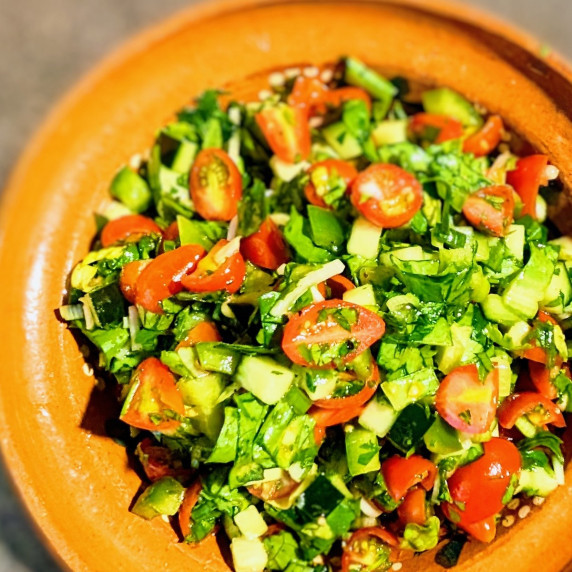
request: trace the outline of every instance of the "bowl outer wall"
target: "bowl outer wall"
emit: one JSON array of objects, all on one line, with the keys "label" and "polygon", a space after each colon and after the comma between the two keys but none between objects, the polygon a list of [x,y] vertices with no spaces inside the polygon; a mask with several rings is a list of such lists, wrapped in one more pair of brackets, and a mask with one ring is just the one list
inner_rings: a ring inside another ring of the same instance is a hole
[{"label": "bowl outer wall", "polygon": [[[139,35],[95,69],[57,107],[27,149],[4,192],[0,222],[0,313],[3,317],[0,369],[0,441],[5,462],[25,503],[48,544],[66,567],[76,571],[226,570],[214,540],[195,550],[179,543],[170,527],[159,519],[147,523],[127,511],[140,483],[121,448],[102,433],[103,417],[90,414],[90,430],[81,428],[95,382],[72,335],[55,317],[54,311],[61,303],[70,269],[88,250],[95,228],[91,215],[108,201],[107,189],[114,172],[134,154],[149,148],[156,128],[165,123],[178,108],[205,89],[235,82],[259,71],[304,62],[320,64],[350,53],[393,73],[451,87],[502,116],[560,168],[567,189],[572,188],[572,90],[568,69],[555,56],[543,60],[533,54],[539,44],[480,15],[436,2],[428,9],[423,2],[276,2],[239,0],[206,4],[192,9]],[[484,552],[473,542],[462,558],[458,571],[503,570],[509,562],[519,570],[561,571],[572,555],[572,473],[568,469],[568,484],[557,490],[533,518],[523,520]],[[570,213],[567,192],[554,215],[565,229]],[[415,566],[421,570],[436,568],[429,557],[420,557]]]}]

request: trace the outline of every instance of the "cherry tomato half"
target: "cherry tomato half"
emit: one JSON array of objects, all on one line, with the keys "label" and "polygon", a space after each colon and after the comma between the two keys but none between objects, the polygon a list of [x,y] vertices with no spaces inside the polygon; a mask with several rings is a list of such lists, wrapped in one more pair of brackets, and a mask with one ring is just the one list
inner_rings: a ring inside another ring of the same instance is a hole
[{"label": "cherry tomato half", "polygon": [[406,495],[402,503],[398,506],[397,511],[400,520],[403,525],[411,523],[422,525],[426,523],[427,517],[426,494],[422,488],[412,488]]},{"label": "cherry tomato half", "polygon": [[124,265],[120,274],[119,284],[121,291],[124,296],[130,303],[135,304],[136,302],[136,285],[139,278],[144,269],[153,261],[150,260],[137,260]]},{"label": "cherry tomato half", "polygon": [[[304,192],[307,200],[313,205],[325,208],[332,208],[323,198],[333,191],[342,190],[342,194],[348,191],[351,184],[359,174],[354,166],[345,161],[334,159],[327,159],[314,164],[308,169],[309,181],[305,187]],[[337,197],[338,193],[334,196]]]},{"label": "cherry tomato half", "polygon": [[550,400],[556,399],[558,396],[558,392],[556,387],[552,381],[560,371],[560,366],[555,366],[551,368],[542,363],[531,361],[529,361],[528,364],[531,381],[538,392],[545,397]]},{"label": "cherry tomato half", "polygon": [[311,144],[310,130],[305,110],[281,103],[275,106],[265,108],[255,115],[255,119],[271,149],[282,161],[293,163],[306,159],[310,156]]},{"label": "cherry tomato half", "polygon": [[183,289],[181,279],[187,274],[193,271],[205,253],[204,249],[198,245],[184,245],[174,250],[161,254],[154,259],[142,271],[136,283],[136,303],[151,312],[162,314],[161,301],[178,293]]},{"label": "cherry tomato half", "polygon": [[381,526],[362,528],[354,532],[344,547],[341,564],[341,572],[351,572],[386,569],[385,566],[391,559],[391,548],[397,548],[399,543],[397,537]]},{"label": "cherry tomato half", "polygon": [[560,409],[551,401],[539,393],[533,392],[522,392],[513,394],[506,398],[501,405],[499,409],[498,416],[500,425],[507,429],[511,429],[515,424],[519,417],[526,415],[529,421],[537,426],[543,426],[549,424],[559,427],[565,427],[566,423]]},{"label": "cherry tomato half", "polygon": [[351,199],[354,206],[372,223],[378,226],[388,228],[398,227],[408,222],[421,207],[423,199],[421,184],[413,175],[397,166],[390,164],[377,163],[370,166],[359,174],[352,184],[351,191]]},{"label": "cherry tomato half", "polygon": [[507,183],[513,187],[523,201],[522,216],[529,215],[536,219],[536,200],[540,186],[547,183],[545,169],[548,164],[548,156],[537,154],[519,159],[515,170],[508,171],[506,175]]},{"label": "cherry tomato half", "polygon": [[434,484],[437,472],[436,466],[430,461],[418,455],[413,455],[407,458],[396,455],[389,458],[382,463],[381,471],[389,493],[392,498],[397,501],[402,500],[410,489],[419,483],[426,490],[430,490]]},{"label": "cherry tomato half", "polygon": [[485,156],[492,152],[497,147],[501,140],[504,126],[501,116],[495,115],[491,115],[487,120],[481,129],[466,139],[463,144],[463,151],[466,153],[471,153],[477,157]]},{"label": "cherry tomato half", "polygon": [[271,218],[267,218],[262,223],[258,231],[241,240],[240,251],[244,258],[256,265],[266,269],[275,270],[285,263],[289,260],[287,248],[281,232]]},{"label": "cherry tomato half", "polygon": [[291,361],[299,365],[321,368],[333,368],[339,363],[346,364],[364,351],[383,336],[385,329],[385,322],[376,314],[356,304],[334,299],[312,304],[290,318],[284,329],[282,344],[282,348]]},{"label": "cherry tomato half", "polygon": [[308,413],[315,422],[314,435],[316,443],[320,445],[325,437],[327,427],[339,425],[347,422],[359,416],[364,411],[364,405],[356,406],[332,409],[327,409],[315,406],[312,406]]},{"label": "cherry tomato half", "polygon": [[326,409],[351,408],[359,407],[365,404],[374,394],[380,382],[379,370],[376,363],[372,361],[372,369],[371,374],[368,379],[364,381],[364,386],[359,392],[353,395],[345,397],[319,399],[313,402],[317,406]]},{"label": "cherry tomato half", "polygon": [[463,207],[463,213],[468,222],[477,229],[489,235],[500,237],[505,236],[511,223],[512,225],[514,214],[514,201],[512,188],[506,185],[498,185],[484,188],[477,191],[468,196],[465,201]]},{"label": "cherry tomato half", "polygon": [[136,452],[148,479],[153,482],[168,476],[182,480],[188,479],[192,474],[192,469],[184,469],[179,459],[178,461],[169,448],[154,443],[152,439],[147,437],[138,444]]},{"label": "cherry tomato half", "polygon": [[[531,347],[522,352],[522,357],[529,360],[544,364],[549,363],[549,358],[546,349],[537,346],[536,339],[533,338],[530,342]],[[540,310],[535,320],[545,323],[551,323],[554,327],[558,325],[557,321],[548,313],[542,310]],[[556,356],[556,365],[561,365],[561,360],[560,356]]]},{"label": "cherry tomato half", "polygon": [[340,107],[344,102],[359,100],[364,101],[368,110],[371,110],[372,103],[371,102],[371,98],[368,92],[362,88],[350,86],[346,86],[329,91],[327,98],[328,103],[334,107]]},{"label": "cherry tomato half", "polygon": [[494,515],[477,522],[468,524],[461,519],[456,525],[477,540],[486,543],[490,543],[496,537],[496,519]]},{"label": "cherry tomato half", "polygon": [[176,349],[184,347],[191,347],[201,342],[216,342],[221,341],[221,337],[215,324],[207,321],[202,321],[189,331],[185,338],[179,342]]},{"label": "cherry tomato half", "polygon": [[156,358],[152,357],[141,362],[135,371],[127,398],[123,406],[120,417],[125,423],[140,429],[168,433],[177,429],[181,423],[178,419],[173,418],[173,414],[183,416],[185,412],[183,400],[176,386],[175,378],[167,367]]},{"label": "cherry tomato half", "polygon": [[191,532],[191,515],[193,510],[199,499],[202,489],[201,481],[198,478],[185,492],[185,494],[178,515],[179,524],[183,537],[188,536]]},{"label": "cherry tomato half", "polygon": [[336,275],[328,279],[326,282],[327,287],[330,289],[330,298],[341,299],[344,293],[350,290],[355,289],[355,285],[347,278],[340,274],[341,275]]},{"label": "cherry tomato half", "polygon": [[155,234],[161,236],[162,232],[159,226],[150,218],[139,215],[128,215],[112,220],[106,224],[101,233],[101,242],[103,247],[107,247],[119,242],[139,240],[142,236]]},{"label": "cherry tomato half", "polygon": [[242,195],[242,177],[236,165],[224,150],[213,148],[199,151],[193,164],[190,175],[190,194],[196,210],[200,216],[207,220],[230,221],[237,213],[238,203]]},{"label": "cherry tomato half", "polygon": [[520,453],[514,444],[505,439],[493,437],[490,441],[483,443],[484,454],[474,461],[457,469],[447,481],[453,503],[444,503],[442,507],[447,517],[454,523],[472,524],[490,517],[499,512],[503,507],[502,499],[511,483],[513,476],[521,469],[521,458]]},{"label": "cherry tomato half", "polygon": [[443,379],[436,393],[435,406],[439,414],[453,427],[461,431],[474,434],[484,432],[488,430],[495,416],[498,399],[499,388],[498,369],[493,369],[486,377],[484,381],[480,380],[478,370],[474,363],[456,368]]},{"label": "cherry tomato half", "polygon": [[243,258],[240,252],[235,252],[226,257],[221,261],[216,260],[220,255],[220,251],[230,243],[224,239],[218,242],[211,250],[208,255],[199,262],[196,269],[193,273],[183,277],[182,282],[183,286],[188,290],[192,292],[214,292],[220,290],[224,290],[230,293],[234,293],[240,289],[246,273],[246,266]]},{"label": "cherry tomato half", "polygon": [[412,116],[409,123],[409,129],[413,135],[420,139],[439,144],[449,140],[462,138],[463,134],[463,125],[457,120],[445,115],[425,113],[421,112]]}]

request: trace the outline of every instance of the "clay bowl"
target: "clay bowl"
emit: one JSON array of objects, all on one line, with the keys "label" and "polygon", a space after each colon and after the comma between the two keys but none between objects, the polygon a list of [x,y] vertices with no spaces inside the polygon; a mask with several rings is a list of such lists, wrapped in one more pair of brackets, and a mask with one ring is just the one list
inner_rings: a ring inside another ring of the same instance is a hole
[{"label": "clay bowl", "polygon": [[[3,196],[0,224],[0,314],[3,318],[0,369],[0,420],[2,451],[16,487],[45,540],[65,566],[75,571],[227,570],[214,539],[196,551],[179,543],[171,527],[159,519],[147,523],[127,511],[140,483],[122,448],[105,435],[104,420],[113,413],[105,404],[72,334],[55,318],[54,309],[60,306],[71,266],[87,252],[94,232],[93,212],[100,210],[107,198],[108,183],[117,168],[150,145],[156,128],[166,122],[172,113],[206,88],[228,85],[240,91],[250,87],[242,80],[256,74],[256,85],[263,83],[268,70],[299,64],[332,62],[342,54],[354,54],[391,75],[400,74],[426,83],[450,86],[505,118],[509,125],[560,168],[566,191],[550,213],[565,232],[572,220],[568,197],[572,184],[572,75],[556,57],[541,58],[539,44],[479,14],[438,3],[429,8],[421,1],[286,1],[240,0],[209,3],[190,10],[141,34],[106,60],[71,92],[51,114],[21,160]],[[520,521],[488,548],[472,542],[463,553],[458,571],[540,570],[550,572],[561,570],[572,557],[572,473],[568,468],[568,484],[553,494],[538,512]],[[430,553],[404,565],[403,569],[438,570]]]}]

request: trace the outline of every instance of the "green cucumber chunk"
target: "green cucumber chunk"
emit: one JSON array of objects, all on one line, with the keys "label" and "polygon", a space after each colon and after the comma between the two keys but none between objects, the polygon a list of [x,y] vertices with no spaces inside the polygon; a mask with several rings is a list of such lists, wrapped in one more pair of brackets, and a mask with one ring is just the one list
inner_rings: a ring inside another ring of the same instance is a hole
[{"label": "green cucumber chunk", "polygon": [[483,122],[482,116],[478,113],[473,105],[466,99],[458,93],[448,88],[439,88],[426,91],[422,94],[422,102],[426,113],[445,115],[456,119],[466,126],[475,127],[480,127]]},{"label": "green cucumber chunk", "polygon": [[271,358],[262,356],[245,356],[240,363],[237,369],[235,377],[236,381],[245,389],[250,392],[263,402],[271,405],[275,404],[282,399],[289,389],[294,379],[294,373],[289,369],[281,365]]},{"label": "green cucumber chunk", "polygon": [[380,466],[379,454],[380,448],[377,437],[375,433],[366,429],[358,428],[352,428],[354,429],[345,433],[345,442],[348,468],[350,475],[355,476],[366,473],[380,470]]},{"label": "green cucumber chunk", "polygon": [[175,479],[171,477],[163,477],[155,482],[146,489],[139,497],[131,510],[135,514],[147,520],[163,515],[171,516],[177,513],[182,502],[185,492],[185,488]]}]

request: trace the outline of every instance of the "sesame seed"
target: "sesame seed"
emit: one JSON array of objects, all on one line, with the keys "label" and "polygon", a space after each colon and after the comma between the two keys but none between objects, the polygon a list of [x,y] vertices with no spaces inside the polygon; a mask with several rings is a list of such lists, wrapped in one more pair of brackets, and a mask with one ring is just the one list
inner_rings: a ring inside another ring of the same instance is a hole
[{"label": "sesame seed", "polygon": [[310,78],[317,77],[319,74],[319,69],[315,66],[309,66],[305,68],[304,67],[303,73],[305,76]]},{"label": "sesame seed", "polygon": [[85,363],[84,362],[82,369],[85,375],[88,376],[92,376],[94,372],[92,367],[89,364]]},{"label": "sesame seed", "polygon": [[141,165],[142,161],[142,157],[141,154],[135,154],[130,158],[129,163],[130,167],[134,169],[138,169]]},{"label": "sesame seed", "polygon": [[310,127],[315,128],[317,128],[321,126],[324,122],[324,121],[323,117],[315,116],[317,117],[312,117],[309,119],[309,123]]},{"label": "sesame seed", "polygon": [[289,68],[284,71],[284,75],[289,79],[293,78],[299,75],[300,75],[300,68],[294,67],[293,68]]},{"label": "sesame seed", "polygon": [[531,512],[531,507],[528,505],[524,505],[519,509],[518,514],[519,518],[523,519],[524,518]]},{"label": "sesame seed", "polygon": [[169,523],[169,519],[167,515],[161,515],[162,520],[166,522],[167,523]]},{"label": "sesame seed", "polygon": [[279,87],[285,84],[286,79],[284,74],[280,72],[274,72],[269,75],[268,80],[269,84],[273,87]]},{"label": "sesame seed", "polygon": [[544,503],[546,499],[544,497],[538,496],[534,496],[536,497],[533,497],[532,501],[535,506],[540,506]]},{"label": "sesame seed", "polygon": [[559,170],[556,166],[552,165],[547,165],[544,170],[544,174],[546,178],[550,181],[556,179],[559,175],[560,171]]},{"label": "sesame seed", "polygon": [[324,70],[323,70],[320,76],[320,79],[325,83],[329,83],[333,78],[333,70],[331,69],[326,69]]},{"label": "sesame seed", "polygon": [[519,507],[520,503],[520,499],[516,498],[514,498],[507,504],[507,508],[511,510],[515,510]]},{"label": "sesame seed", "polygon": [[401,570],[401,569],[403,565],[401,562],[397,562],[393,564],[391,568],[392,570],[397,571]]},{"label": "sesame seed", "polygon": [[269,90],[263,89],[258,93],[258,97],[260,101],[263,101],[271,97],[273,95],[272,94]]},{"label": "sesame seed", "polygon": [[507,528],[513,525],[515,521],[515,517],[512,515],[508,515],[504,517],[501,522],[502,526],[506,527]]}]

